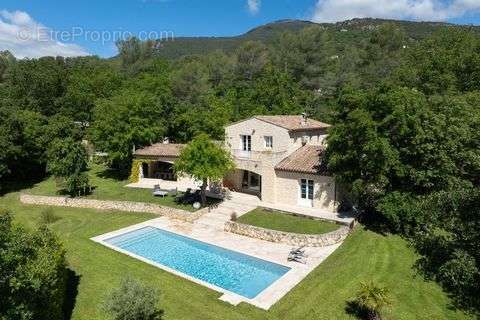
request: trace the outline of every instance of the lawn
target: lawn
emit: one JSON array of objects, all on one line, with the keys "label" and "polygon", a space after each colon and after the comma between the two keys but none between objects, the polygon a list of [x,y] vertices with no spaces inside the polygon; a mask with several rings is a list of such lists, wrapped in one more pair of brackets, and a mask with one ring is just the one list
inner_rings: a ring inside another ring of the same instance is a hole
[{"label": "lawn", "polygon": [[[143,202],[147,202],[190,211],[196,210],[191,205],[187,205],[176,203],[174,196],[158,197],[153,197],[151,189],[131,188],[124,186],[130,183],[128,180],[120,178],[113,171],[106,169],[103,165],[91,164],[89,173],[90,183],[94,188],[91,194],[85,197],[90,199],[107,200],[117,200]],[[59,195],[59,191],[53,178],[49,178],[35,185],[35,186],[27,192],[34,195]]]},{"label": "lawn", "polygon": [[[356,319],[346,311],[346,301],[354,295],[361,281],[373,279],[388,287],[394,299],[394,304],[386,319],[469,319],[464,315],[449,309],[449,301],[447,297],[435,283],[425,281],[412,270],[416,256],[403,240],[395,236],[383,236],[360,227],[344,242],[340,248],[279,302],[267,312],[244,303],[234,307],[217,299],[221,294],[107,248],[90,240],[90,237],[153,218],[153,215],[102,211],[58,207],[53,210],[61,219],[50,225],[63,242],[67,251],[69,266],[73,271],[72,283],[77,285],[78,294],[75,295],[72,320],[107,320],[107,316],[102,310],[101,305],[107,292],[116,287],[122,278],[128,275],[161,289],[161,304],[165,311],[165,319],[201,320],[206,319],[230,320],[249,319],[253,320],[274,319],[290,320],[305,319]],[[35,229],[39,223],[39,218],[42,207],[20,204],[18,200],[19,192],[13,192],[0,197],[0,206],[9,208],[14,212],[16,223]]]},{"label": "lawn", "polygon": [[316,220],[298,216],[296,216],[278,211],[261,208],[257,208],[239,217],[237,221],[241,223],[280,231],[297,233],[302,234],[321,234],[333,231],[339,228],[339,225],[328,221]]}]

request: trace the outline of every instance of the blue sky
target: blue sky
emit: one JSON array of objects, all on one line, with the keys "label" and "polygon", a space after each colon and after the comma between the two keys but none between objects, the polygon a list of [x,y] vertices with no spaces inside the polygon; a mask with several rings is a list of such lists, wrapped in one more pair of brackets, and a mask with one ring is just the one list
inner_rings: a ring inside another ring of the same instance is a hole
[{"label": "blue sky", "polygon": [[[433,20],[467,24],[480,24],[480,0],[293,0],[213,0],[209,1],[193,0],[119,0],[115,1],[97,0],[74,1],[46,0],[2,0],[0,4],[0,50],[9,50],[19,57],[31,57],[56,54],[71,55],[94,54],[106,57],[116,53],[113,41],[97,41],[92,34],[86,36],[86,32],[116,32],[127,31],[137,35],[140,31],[161,33],[168,32],[174,36],[227,36],[241,34],[256,26],[280,19],[301,19],[322,22],[334,22],[356,17],[374,17],[419,20]],[[49,30],[49,39],[41,38],[38,28]],[[70,36],[60,38],[58,34],[51,36],[55,32],[66,31]],[[74,29],[82,33],[74,38],[72,34]],[[18,39],[21,32],[29,33]]]}]

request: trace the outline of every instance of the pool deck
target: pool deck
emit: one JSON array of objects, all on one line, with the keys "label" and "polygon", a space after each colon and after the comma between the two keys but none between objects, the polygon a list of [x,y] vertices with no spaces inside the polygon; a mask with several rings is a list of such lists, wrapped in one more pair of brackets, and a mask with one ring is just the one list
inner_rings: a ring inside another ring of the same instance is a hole
[{"label": "pool deck", "polygon": [[[263,309],[267,310],[284,296],[332,253],[338,248],[340,244],[324,247],[312,248],[305,248],[308,257],[305,264],[287,261],[287,257],[292,247],[288,245],[265,241],[226,232],[223,229],[225,222],[229,220],[231,212],[235,211],[238,217],[256,207],[256,203],[245,204],[245,198],[225,201],[218,207],[209,212],[193,223],[189,223],[163,217],[154,219],[95,237],[92,240],[103,245],[182,277],[222,293],[220,300],[236,305],[242,302],[249,303]],[[142,228],[148,226],[155,227],[228,249],[286,266],[292,269],[254,298],[250,299],[195,278],[108,244],[104,240],[124,233]]]}]

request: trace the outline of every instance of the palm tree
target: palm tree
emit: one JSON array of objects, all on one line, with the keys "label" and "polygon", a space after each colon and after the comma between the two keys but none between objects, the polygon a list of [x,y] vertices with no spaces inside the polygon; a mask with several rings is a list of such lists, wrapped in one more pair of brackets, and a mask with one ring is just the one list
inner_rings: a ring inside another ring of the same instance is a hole
[{"label": "palm tree", "polygon": [[354,301],[357,305],[367,311],[367,318],[370,320],[381,320],[381,312],[387,307],[391,306],[391,300],[389,292],[385,287],[382,287],[376,284],[372,281],[368,282],[361,283],[361,288],[358,292]]}]

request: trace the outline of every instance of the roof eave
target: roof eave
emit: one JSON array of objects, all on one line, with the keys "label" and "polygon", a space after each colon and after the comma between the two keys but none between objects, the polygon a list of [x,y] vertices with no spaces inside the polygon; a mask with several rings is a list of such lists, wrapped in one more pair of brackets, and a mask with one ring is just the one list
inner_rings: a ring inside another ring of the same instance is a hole
[{"label": "roof eave", "polygon": [[311,131],[326,130],[331,127],[329,125],[328,127],[324,127],[310,128],[300,128],[290,129],[289,132],[296,132]]},{"label": "roof eave", "polygon": [[303,170],[297,170],[281,168],[275,168],[276,171],[280,171],[287,172],[305,174],[309,174],[321,176],[330,176],[328,173],[315,171]]}]

